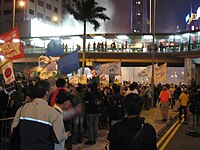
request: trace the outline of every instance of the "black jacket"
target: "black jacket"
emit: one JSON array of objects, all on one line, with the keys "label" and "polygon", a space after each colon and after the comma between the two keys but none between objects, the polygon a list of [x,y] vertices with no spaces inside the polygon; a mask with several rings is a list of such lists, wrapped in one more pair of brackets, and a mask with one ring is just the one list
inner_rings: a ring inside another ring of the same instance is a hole
[{"label": "black jacket", "polygon": [[[107,139],[107,146],[109,146],[108,150],[132,150],[128,148],[137,131],[141,128],[142,124],[144,124],[144,118],[136,117],[138,118],[126,118],[121,121],[113,126],[110,130]],[[140,150],[157,150],[156,141],[156,132],[152,125],[148,124],[150,123],[145,123],[143,130],[140,136],[138,142],[137,140],[136,144],[139,144]]]},{"label": "black jacket", "polygon": [[[101,112],[102,104],[102,98],[101,93],[100,93],[97,91],[90,91],[92,92],[87,92],[85,95],[85,112],[88,114],[94,114],[99,113]],[[95,101],[97,98],[100,102],[101,100],[101,104],[100,105],[96,105]]]}]

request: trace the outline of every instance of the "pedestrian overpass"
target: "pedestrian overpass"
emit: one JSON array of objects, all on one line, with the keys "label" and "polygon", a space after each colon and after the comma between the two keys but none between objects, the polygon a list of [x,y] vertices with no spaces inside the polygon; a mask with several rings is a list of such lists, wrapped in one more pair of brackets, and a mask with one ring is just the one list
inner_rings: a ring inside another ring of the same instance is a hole
[{"label": "pedestrian overpass", "polygon": [[[130,33],[126,34],[87,34],[86,39],[86,53],[85,62],[96,62],[100,63],[109,62],[116,62],[121,61],[123,66],[145,66],[149,65],[152,61],[153,42],[153,38],[152,34],[134,33]],[[200,58],[200,31],[192,31],[190,32],[168,33],[159,33],[155,35],[155,62],[162,63],[167,62],[169,66],[184,66],[184,58]],[[45,55],[47,51],[47,47],[50,41],[55,40],[59,41],[59,44],[66,54],[70,53],[78,49],[79,53],[80,62],[82,61],[83,43],[83,35],[65,35],[67,36],[35,37],[21,37],[22,42],[24,47],[25,55],[26,57],[22,59],[16,60],[15,63],[32,62],[37,62],[38,57],[41,55]]]}]

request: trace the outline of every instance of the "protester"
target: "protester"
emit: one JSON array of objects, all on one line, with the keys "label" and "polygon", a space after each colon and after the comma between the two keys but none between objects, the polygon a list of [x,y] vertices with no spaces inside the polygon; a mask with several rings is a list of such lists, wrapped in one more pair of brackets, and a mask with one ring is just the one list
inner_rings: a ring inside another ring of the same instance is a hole
[{"label": "protester", "polygon": [[82,143],[83,135],[83,123],[85,110],[84,103],[84,99],[85,95],[84,94],[82,85],[78,85],[80,86],[76,87],[74,99],[74,103],[75,101],[76,105],[80,105],[80,112],[78,113],[76,113],[75,117],[73,119],[73,136],[72,143],[75,144]]},{"label": "protester", "polygon": [[169,100],[171,97],[170,92],[168,91],[166,86],[163,86],[163,87],[162,91],[161,91],[159,96],[161,104],[161,111],[162,119],[163,121],[167,121],[168,117],[169,105]]},{"label": "protester", "polygon": [[131,93],[139,94],[138,87],[138,86],[137,82],[132,82],[134,83],[130,84],[130,86],[128,90],[126,91],[125,96]]},{"label": "protester", "polygon": [[200,88],[198,85],[197,88],[194,92],[193,90],[194,94],[191,98],[188,103],[187,111],[188,115],[188,127],[187,131],[190,133],[197,133],[197,128],[198,116],[200,113]]},{"label": "protester", "polygon": [[51,107],[52,106],[53,106],[56,100],[56,96],[59,91],[62,90],[66,90],[64,91],[69,92],[69,90],[70,89],[66,88],[66,83],[65,79],[61,78],[58,78],[56,81],[56,86],[57,88],[50,97],[49,103]]},{"label": "protester", "polygon": [[182,93],[181,88],[180,86],[175,86],[175,89],[173,94],[175,103],[174,110],[177,111],[179,110],[180,106],[179,97],[181,93]]},{"label": "protester", "polygon": [[[54,108],[61,114],[63,115],[64,111],[69,107],[71,106],[71,102],[70,102],[73,98],[73,96],[65,91],[64,90],[60,90],[57,95],[56,98],[56,102],[53,107]],[[55,144],[55,150],[64,150],[65,140],[61,141],[59,144]],[[68,131],[68,136],[72,135],[71,134],[71,131]]]},{"label": "protester", "polygon": [[19,123],[20,137],[20,149],[23,150],[42,150],[46,149],[50,150],[54,150],[54,144],[62,141],[67,139],[69,135],[69,134],[65,132],[62,115],[53,108],[49,106],[47,101],[48,101],[50,93],[49,92],[50,84],[46,81],[42,81],[42,80],[35,83],[33,90],[33,94],[34,98],[32,102],[27,103],[19,108],[15,116],[12,126],[12,131]]},{"label": "protester", "polygon": [[120,87],[119,85],[115,85],[114,87],[113,85],[113,90],[114,92],[113,96],[110,101],[109,114],[110,117],[109,117],[111,121],[111,124],[112,126],[116,123],[122,120],[125,116],[124,103],[123,105],[124,99],[124,95],[123,97],[120,93]]},{"label": "protester", "polygon": [[121,121],[112,126],[107,137],[106,146],[104,147],[108,150],[129,150],[133,149],[152,150],[157,150],[156,141],[156,132],[152,125],[148,124],[150,123],[145,123],[145,118],[140,117],[140,115],[142,107],[141,101],[139,95],[132,93],[125,97],[124,103],[126,112],[128,116]]},{"label": "protester", "polygon": [[102,98],[101,94],[98,90],[98,83],[95,82],[90,85],[90,91],[86,93],[85,98],[85,110],[87,114],[86,115],[87,124],[88,136],[88,141],[83,144],[90,145],[96,144],[96,142],[98,134],[98,129],[99,119],[101,111],[102,105]]},{"label": "protester", "polygon": [[180,106],[179,115],[179,122],[181,122],[182,112],[184,112],[184,121],[186,124],[187,118],[187,106],[189,99],[188,93],[188,89],[186,88],[184,88],[183,91],[179,97]]}]

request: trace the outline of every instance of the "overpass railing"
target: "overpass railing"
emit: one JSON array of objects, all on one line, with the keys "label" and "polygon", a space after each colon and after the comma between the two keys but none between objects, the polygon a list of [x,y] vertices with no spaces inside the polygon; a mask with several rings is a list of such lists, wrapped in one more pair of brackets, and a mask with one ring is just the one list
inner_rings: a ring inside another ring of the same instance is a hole
[{"label": "overpass railing", "polygon": [[[130,34],[87,34],[86,39],[86,52],[138,52],[140,53],[151,52],[153,48],[153,37],[151,34],[134,33]],[[42,54],[47,52],[49,43],[54,41],[54,46],[60,46],[60,48],[64,50],[65,53],[68,53],[77,50],[82,53],[83,47],[83,35],[67,35],[69,36],[49,37],[35,37],[21,38],[26,54],[32,54],[36,53],[38,54]],[[200,50],[200,31],[194,31],[192,32],[185,32],[169,34],[165,33],[161,34],[156,34],[155,41],[155,53],[166,52],[175,52],[192,51],[196,51]]]}]

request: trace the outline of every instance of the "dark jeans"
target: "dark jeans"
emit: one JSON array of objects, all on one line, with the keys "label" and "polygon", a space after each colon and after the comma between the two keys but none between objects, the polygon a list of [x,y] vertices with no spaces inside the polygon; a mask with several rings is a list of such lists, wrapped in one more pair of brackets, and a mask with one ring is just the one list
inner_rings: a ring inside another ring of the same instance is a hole
[{"label": "dark jeans", "polygon": [[94,114],[87,114],[87,123],[88,137],[88,141],[96,141],[98,134],[98,126],[100,114],[98,113]]},{"label": "dark jeans", "polygon": [[179,114],[179,120],[181,120],[182,113],[184,113],[184,121],[188,120],[187,119],[187,107],[185,106],[180,105]]},{"label": "dark jeans", "polygon": [[73,123],[74,127],[73,132],[74,130],[73,135],[73,142],[75,142],[82,143],[83,131],[83,121],[84,117],[83,116],[78,114],[79,115],[76,115],[73,119]]}]

